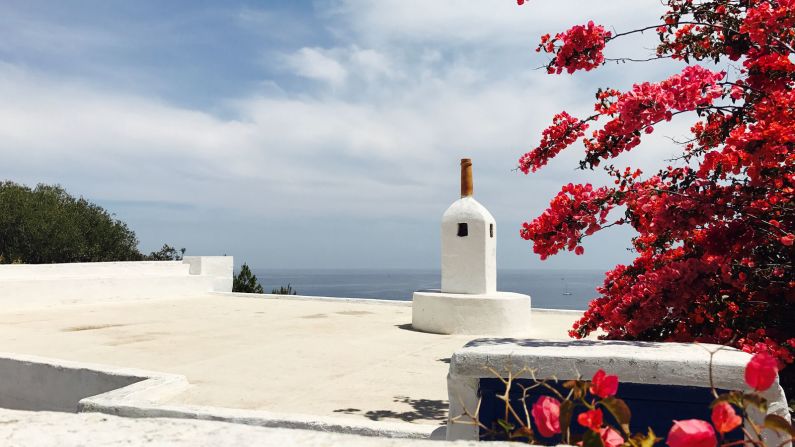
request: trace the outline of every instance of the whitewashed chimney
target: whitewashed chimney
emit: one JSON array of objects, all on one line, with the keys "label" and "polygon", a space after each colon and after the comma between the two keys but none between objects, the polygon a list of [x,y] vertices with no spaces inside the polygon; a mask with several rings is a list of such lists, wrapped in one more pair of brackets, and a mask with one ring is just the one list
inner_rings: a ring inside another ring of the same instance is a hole
[{"label": "whitewashed chimney", "polygon": [[443,334],[463,334],[493,336],[528,336],[531,332],[531,296],[510,292],[500,292],[496,290],[496,223],[490,212],[473,198],[472,163],[470,159],[461,159],[461,198],[452,204],[443,215],[441,228],[442,264],[441,290],[418,290],[412,294],[412,326],[415,330]]},{"label": "whitewashed chimney", "polygon": [[487,209],[473,198],[472,165],[471,159],[461,159],[461,198],[452,204],[445,212],[442,219],[441,232],[442,266],[441,293],[478,294],[486,294],[496,292],[496,221]]}]

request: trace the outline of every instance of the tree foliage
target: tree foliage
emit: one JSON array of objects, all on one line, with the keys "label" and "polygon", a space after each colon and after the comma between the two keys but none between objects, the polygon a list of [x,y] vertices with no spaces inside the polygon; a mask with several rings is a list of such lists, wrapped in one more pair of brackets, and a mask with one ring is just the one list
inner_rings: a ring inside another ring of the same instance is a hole
[{"label": "tree foliage", "polygon": [[177,249],[165,243],[162,248],[156,252],[152,252],[148,255],[144,256],[144,259],[148,260],[161,261],[179,261],[183,259],[186,249],[184,248]]},{"label": "tree foliage", "polygon": [[[607,62],[603,51],[614,39],[631,37],[645,31],[657,32],[660,42],[653,59],[669,59],[685,64],[681,72],[659,82],[639,82],[625,92],[609,88],[598,90],[593,115],[578,119],[563,111],[544,132],[540,144],[519,159],[519,168],[526,173],[539,169],[560,152],[581,139],[585,149],[579,168],[592,170],[601,165],[612,182],[611,186],[565,185],[543,214],[524,224],[521,232],[543,259],[564,249],[583,254],[582,238],[613,225],[629,225],[638,233],[631,242],[637,258],[629,265],[619,265],[607,274],[598,296],[570,333],[581,338],[601,328],[606,339],[696,341],[731,344],[749,352],[768,352],[787,364],[792,362],[795,349],[795,281],[793,274],[795,219],[795,5],[792,0],[664,0],[669,9],[656,24],[615,34],[592,22],[552,36],[542,36],[538,51],[550,54],[548,73],[595,69]],[[647,134],[658,132],[657,126],[682,116],[691,116],[692,138],[680,143],[680,157],[670,165],[648,174],[627,166],[616,166],[616,157],[637,147]],[[586,130],[600,121],[604,123],[587,135]],[[726,71],[715,70],[716,65],[730,68]]]},{"label": "tree foliage", "polygon": [[0,187],[0,257],[4,262],[51,263],[140,260],[142,256],[137,247],[138,241],[133,231],[101,207],[82,198],[72,197],[59,186],[38,185],[34,189],[11,182],[1,182]]},{"label": "tree foliage", "polygon": [[0,182],[0,263],[27,263],[31,264],[48,263],[128,261],[151,260],[182,260],[185,248],[177,249],[166,244],[158,251],[145,255],[138,250],[138,239],[133,231],[103,208],[84,199],[71,196],[61,186],[40,184],[33,188],[10,182]]},{"label": "tree foliage", "polygon": [[292,288],[291,284],[287,283],[289,284],[285,287],[286,286],[281,286],[277,288],[272,289],[272,294],[285,295],[295,295],[298,293]]},{"label": "tree foliage", "polygon": [[233,279],[233,292],[248,293],[255,293],[262,294],[264,293],[264,289],[259,283],[256,276],[251,271],[248,265],[244,262],[239,272]]}]

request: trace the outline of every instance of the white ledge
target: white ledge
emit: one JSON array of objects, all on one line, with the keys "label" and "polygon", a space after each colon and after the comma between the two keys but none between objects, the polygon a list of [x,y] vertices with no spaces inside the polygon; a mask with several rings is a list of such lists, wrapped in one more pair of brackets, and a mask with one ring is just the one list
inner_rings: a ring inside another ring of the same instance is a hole
[{"label": "white ledge", "polygon": [[332,302],[338,303],[342,302],[366,304],[386,305],[390,306],[411,307],[411,301],[399,300],[392,300],[365,298],[334,297],[320,296],[298,295],[265,294],[230,292],[211,292],[210,295],[262,299],[284,300],[307,301]]}]

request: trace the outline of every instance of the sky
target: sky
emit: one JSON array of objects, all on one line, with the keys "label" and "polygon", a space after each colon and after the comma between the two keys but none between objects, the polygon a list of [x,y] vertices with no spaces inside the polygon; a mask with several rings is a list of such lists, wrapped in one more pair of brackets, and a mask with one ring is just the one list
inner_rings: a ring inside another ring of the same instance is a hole
[{"label": "sky", "polygon": [[[26,184],[55,183],[108,209],[137,233],[142,251],[153,251],[164,243],[186,248],[189,255],[231,255],[255,268],[439,268],[440,215],[459,195],[459,159],[473,158],[475,197],[491,211],[498,223],[498,265],[502,268],[537,269],[579,268],[604,269],[631,261],[631,229],[613,227],[586,240],[582,257],[566,252],[542,262],[518,233],[522,223],[538,216],[564,183],[605,183],[605,173],[576,170],[583,148],[577,143],[536,174],[525,175],[515,170],[518,158],[535,145],[554,114],[563,110],[583,117],[592,110],[594,92],[600,87],[627,89],[636,82],[661,80],[682,68],[674,63],[611,64],[592,72],[553,76],[539,69],[549,58],[534,51],[540,36],[592,20],[618,32],[658,23],[660,2],[629,0],[532,1],[520,8],[514,0],[482,0],[154,1],[22,1],[5,1],[0,19],[0,178]],[[615,165],[655,169],[679,150],[666,138],[686,136],[688,123],[675,120]],[[609,57],[650,55],[656,34],[618,40],[606,51]]]}]

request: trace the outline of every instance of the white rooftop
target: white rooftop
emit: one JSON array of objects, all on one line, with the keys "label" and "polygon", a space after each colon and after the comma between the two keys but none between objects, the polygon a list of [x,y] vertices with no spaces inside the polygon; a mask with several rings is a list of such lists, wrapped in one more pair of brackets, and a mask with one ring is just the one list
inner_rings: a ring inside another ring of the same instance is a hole
[{"label": "white rooftop", "polygon": [[[418,424],[444,424],[447,408],[446,378],[451,354],[476,336],[428,334],[411,330],[411,303],[368,300],[278,298],[274,296],[208,293],[197,297],[65,304],[36,309],[0,308],[0,339],[6,352],[185,375],[193,387],[169,399],[170,403],[234,408],[327,417],[357,418],[363,421],[400,421]],[[531,336],[549,339],[563,339],[579,312],[535,310],[528,324]]]}]

